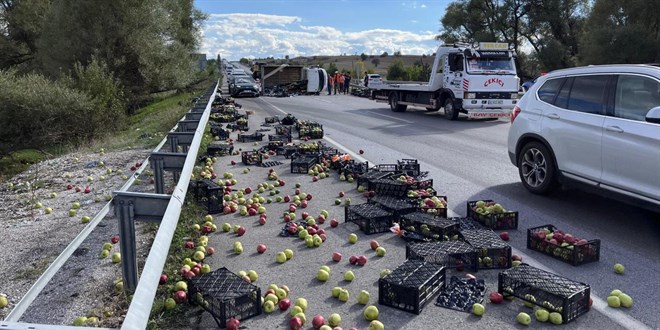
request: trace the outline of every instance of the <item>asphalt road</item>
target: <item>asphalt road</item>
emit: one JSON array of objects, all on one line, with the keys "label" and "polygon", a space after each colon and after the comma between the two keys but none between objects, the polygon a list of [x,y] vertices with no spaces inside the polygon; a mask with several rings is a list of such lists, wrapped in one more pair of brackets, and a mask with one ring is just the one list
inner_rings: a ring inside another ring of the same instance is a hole
[{"label": "asphalt road", "polygon": [[[293,114],[299,119],[315,120],[323,125],[327,140],[356,153],[362,148],[365,152],[363,157],[372,163],[392,163],[401,158],[416,158],[422,163],[422,170],[429,171],[436,190],[448,197],[451,216],[466,216],[466,200],[494,199],[506,208],[520,212],[520,229],[510,231],[514,253],[522,256],[526,262],[591,286],[594,308],[588,313],[564,327],[571,328],[657,328],[660,323],[660,311],[657,300],[660,290],[660,242],[660,215],[610,199],[575,190],[561,191],[550,197],[535,196],[527,192],[519,182],[517,170],[510,162],[507,155],[506,141],[509,125],[508,121],[445,120],[439,112],[429,113],[422,109],[411,108],[405,113],[392,113],[386,104],[346,95],[323,95],[277,98],[239,99],[240,103],[246,108],[273,115]],[[572,266],[526,248],[526,228],[550,224],[580,237],[601,240],[600,261],[579,266]],[[432,324],[466,325],[470,327],[513,327],[517,310],[525,310],[518,304],[488,309],[487,317],[479,321],[465,314],[430,306],[416,319],[387,308],[388,315],[408,320],[398,325],[408,328],[426,328]],[[631,309],[614,309],[607,307],[605,300],[612,289],[620,289],[632,296],[636,303]],[[497,288],[497,270],[480,271],[478,275],[488,280],[490,288]],[[626,266],[625,275],[618,275],[613,272],[613,265],[618,262]],[[313,278],[315,270],[310,268],[307,274]]]}]

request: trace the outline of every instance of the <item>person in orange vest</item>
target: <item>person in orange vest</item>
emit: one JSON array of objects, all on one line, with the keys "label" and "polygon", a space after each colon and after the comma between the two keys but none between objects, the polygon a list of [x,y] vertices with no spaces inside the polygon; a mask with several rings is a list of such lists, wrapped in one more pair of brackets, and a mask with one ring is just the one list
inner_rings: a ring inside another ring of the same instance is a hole
[{"label": "person in orange vest", "polygon": [[328,95],[332,95],[334,80],[334,76],[332,75],[328,75]]},{"label": "person in orange vest", "polygon": [[343,74],[342,74],[337,71],[335,77],[335,94],[340,94],[343,92],[344,84],[344,78]]}]

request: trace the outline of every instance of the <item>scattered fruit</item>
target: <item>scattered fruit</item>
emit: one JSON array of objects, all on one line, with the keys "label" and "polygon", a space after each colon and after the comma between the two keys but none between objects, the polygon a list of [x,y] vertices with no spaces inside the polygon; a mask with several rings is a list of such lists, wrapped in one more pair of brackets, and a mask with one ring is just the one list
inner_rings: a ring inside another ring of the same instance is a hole
[{"label": "scattered fruit", "polygon": [[618,263],[614,265],[614,269],[615,273],[619,274],[623,274],[625,270],[625,268],[622,264]]},{"label": "scattered fruit", "polygon": [[477,316],[482,316],[485,312],[485,308],[482,304],[476,303],[472,305],[472,313]]},{"label": "scattered fruit", "polygon": [[365,309],[363,314],[366,320],[370,321],[375,320],[377,319],[379,315],[379,311],[377,307],[373,305],[370,305]]},{"label": "scattered fruit", "polygon": [[520,312],[517,316],[516,318],[517,322],[523,325],[529,325],[531,322],[531,318],[529,314],[522,312]]}]

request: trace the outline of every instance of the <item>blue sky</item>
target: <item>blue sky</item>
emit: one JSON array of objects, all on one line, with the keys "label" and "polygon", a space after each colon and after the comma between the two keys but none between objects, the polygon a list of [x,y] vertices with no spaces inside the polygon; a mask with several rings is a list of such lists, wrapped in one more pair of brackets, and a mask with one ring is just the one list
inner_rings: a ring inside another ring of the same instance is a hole
[{"label": "blue sky", "polygon": [[403,54],[432,54],[439,43],[432,38],[440,31],[440,20],[450,0],[431,1],[347,0],[195,0],[195,7],[210,15],[203,27],[200,51],[210,58],[215,58],[218,54],[230,60],[237,60],[243,57],[249,58],[273,56],[277,58],[315,55],[370,54],[399,51]]}]

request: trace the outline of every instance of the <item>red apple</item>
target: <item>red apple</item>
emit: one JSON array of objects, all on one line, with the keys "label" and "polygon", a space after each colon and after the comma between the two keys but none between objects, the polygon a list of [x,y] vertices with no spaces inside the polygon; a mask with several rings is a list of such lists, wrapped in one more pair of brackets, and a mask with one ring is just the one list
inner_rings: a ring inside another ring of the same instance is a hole
[{"label": "red apple", "polygon": [[194,242],[190,241],[186,241],[184,244],[184,248],[189,249],[194,249],[195,247],[195,246]]},{"label": "red apple", "polygon": [[294,330],[298,330],[302,329],[303,323],[302,325],[302,321],[299,317],[295,316],[289,320],[289,323],[290,329]]},{"label": "red apple", "polygon": [[236,165],[236,161],[233,160],[229,163],[232,165]]},{"label": "red apple", "polygon": [[317,232],[318,235],[325,234],[326,232],[323,228],[319,228],[318,227]]},{"label": "red apple", "polygon": [[503,295],[497,292],[491,292],[489,296],[491,303],[498,304],[502,303],[504,299]]},{"label": "red apple", "polygon": [[274,289],[270,288],[266,290],[264,294],[264,298],[265,297],[269,294],[277,295],[276,294],[276,293]]},{"label": "red apple", "polygon": [[69,190],[73,189],[73,185],[72,184],[68,184],[66,187],[67,190]]},{"label": "red apple", "polygon": [[291,197],[289,195],[285,195],[283,199],[283,201],[287,203],[291,201]]},{"label": "red apple", "polygon": [[522,261],[522,257],[517,255],[512,255],[512,258],[511,256],[512,261]]},{"label": "red apple", "polygon": [[77,192],[81,192],[82,190],[82,188],[78,186],[78,187],[75,188],[76,193]]},{"label": "red apple", "polygon": [[332,219],[330,223],[330,226],[333,228],[337,227],[339,223],[336,219]]},{"label": "red apple", "polygon": [[227,214],[231,213],[231,207],[229,206],[225,206],[223,207],[223,211],[226,215]]},{"label": "red apple", "polygon": [[136,162],[135,166],[138,167],[142,166],[142,163],[140,162]]},{"label": "red apple", "polygon": [[356,263],[359,266],[364,266],[367,262],[367,257],[363,255],[362,255],[358,257]]},{"label": "red apple", "polygon": [[289,234],[293,234],[292,235],[296,233],[297,231],[297,226],[291,226],[287,228],[289,229],[288,230]]},{"label": "red apple", "polygon": [[239,236],[243,236],[244,235],[246,231],[245,227],[241,226],[240,227],[237,232],[238,237]]},{"label": "red apple", "polygon": [[341,261],[342,257],[342,254],[338,252],[334,252],[332,256],[332,260],[336,262],[337,262]]},{"label": "red apple", "polygon": [[307,229],[309,235],[313,235],[317,234],[317,230],[313,227],[311,226],[310,225]]},{"label": "red apple", "polygon": [[266,245],[262,244],[259,244],[257,247],[257,252],[261,254],[263,254],[266,250],[267,249]]},{"label": "red apple", "polygon": [[299,189],[295,189],[294,194],[297,195],[301,194],[301,190]]},{"label": "red apple", "polygon": [[259,220],[259,224],[261,225],[265,225],[266,223],[266,217],[260,217]]},{"label": "red apple", "polygon": [[291,303],[290,299],[286,298],[284,299],[283,299],[278,302],[278,306],[281,311],[285,311],[289,309],[291,305]]},{"label": "red apple", "polygon": [[312,194],[307,194],[306,197],[307,202],[308,201],[312,199],[313,198]]},{"label": "red apple", "polygon": [[258,213],[256,209],[252,208],[249,208],[248,211],[248,215],[250,216],[254,216]]},{"label": "red apple", "polygon": [[370,242],[370,246],[372,250],[376,250],[380,245],[379,244],[376,240],[371,240]]},{"label": "red apple", "polygon": [[245,193],[246,194],[250,194],[252,191],[253,190],[249,187],[247,187],[244,189]]},{"label": "red apple", "polygon": [[226,329],[229,330],[238,330],[240,326],[240,321],[234,318],[230,318],[226,323]]},{"label": "red apple", "polygon": [[364,152],[361,148],[359,151],[359,154],[364,154]]},{"label": "red apple", "polygon": [[290,206],[289,204],[289,212],[296,212],[297,207],[296,206],[295,204],[291,204]]},{"label": "red apple", "polygon": [[318,230],[317,233],[319,236],[322,240],[322,242],[325,242],[327,238],[327,235],[325,233],[319,234],[318,234]]},{"label": "red apple", "polygon": [[313,182],[317,182],[318,181],[318,177],[317,176],[313,176],[312,179]]},{"label": "red apple", "polygon": [[509,241],[510,237],[509,238],[509,233],[505,231],[506,232],[501,232],[500,234],[500,238],[505,241]]},{"label": "red apple", "polygon": [[162,274],[160,277],[159,284],[162,285],[166,284],[168,279],[168,276],[166,274]]},{"label": "red apple", "polygon": [[340,197],[344,197],[345,196],[345,192],[341,191],[340,191],[338,195]]},{"label": "red apple", "polygon": [[215,248],[213,247],[207,247],[206,252],[207,250],[206,254],[209,255],[213,255],[215,252]]},{"label": "red apple", "polygon": [[131,166],[130,170],[133,171],[135,171],[137,168],[135,166]]},{"label": "red apple", "polygon": [[306,208],[308,205],[308,204],[307,200],[302,200],[304,201],[301,201],[300,205],[302,208]]},{"label": "red apple", "polygon": [[317,223],[322,224],[324,224],[326,219],[325,218],[324,216],[320,215],[317,219]]},{"label": "red apple", "polygon": [[302,220],[306,220],[307,218],[308,216],[309,218],[309,213],[305,211],[304,213],[303,211],[301,215],[302,219]]},{"label": "red apple", "polygon": [[173,299],[178,303],[182,303],[186,301],[187,299],[187,295],[185,291],[182,290],[175,292]]},{"label": "red apple", "polygon": [[352,255],[351,257],[350,255],[349,262],[350,264],[355,265],[357,263],[357,259],[358,257],[354,255]]},{"label": "red apple", "polygon": [[316,329],[318,329],[325,324],[325,318],[321,315],[316,315],[312,320],[312,326]]},{"label": "red apple", "polygon": [[114,244],[118,243],[120,239],[119,235],[113,235],[111,238],[111,243]]},{"label": "red apple", "polygon": [[193,272],[194,274],[194,276],[199,276],[201,272],[201,268],[196,266],[191,269],[192,274]]}]

